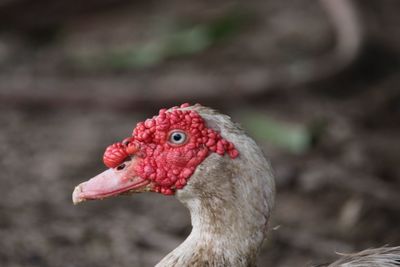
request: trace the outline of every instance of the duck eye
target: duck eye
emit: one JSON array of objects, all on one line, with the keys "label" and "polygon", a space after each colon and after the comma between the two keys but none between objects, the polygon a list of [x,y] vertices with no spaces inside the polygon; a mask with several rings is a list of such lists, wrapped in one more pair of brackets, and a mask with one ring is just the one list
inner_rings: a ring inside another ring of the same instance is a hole
[{"label": "duck eye", "polygon": [[116,167],[117,170],[123,170],[125,167],[126,166],[125,163],[123,163]]},{"label": "duck eye", "polygon": [[173,144],[183,144],[186,140],[186,134],[184,132],[180,131],[175,131],[171,133],[169,138],[169,142]]}]

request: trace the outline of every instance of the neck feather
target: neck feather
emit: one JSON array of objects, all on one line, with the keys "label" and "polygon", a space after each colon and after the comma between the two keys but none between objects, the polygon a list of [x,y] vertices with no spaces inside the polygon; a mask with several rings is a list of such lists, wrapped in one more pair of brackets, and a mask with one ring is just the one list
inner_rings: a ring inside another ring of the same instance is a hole
[{"label": "neck feather", "polygon": [[269,165],[253,141],[245,140],[252,145],[242,149],[241,160],[232,160],[227,157],[221,157],[215,154],[210,155],[197,169],[195,173],[185,188],[177,192],[177,198],[190,210],[193,229],[191,233],[186,240],[159,263],[156,267],[174,266],[256,266],[256,257],[265,237],[270,211],[273,205],[274,185]]}]

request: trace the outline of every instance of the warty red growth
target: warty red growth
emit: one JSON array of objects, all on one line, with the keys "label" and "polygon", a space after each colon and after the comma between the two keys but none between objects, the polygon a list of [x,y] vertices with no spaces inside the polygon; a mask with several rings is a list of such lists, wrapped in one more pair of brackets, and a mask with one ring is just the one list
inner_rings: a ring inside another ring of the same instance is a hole
[{"label": "warty red growth", "polygon": [[196,111],[183,109],[190,106],[188,104],[184,104],[179,107],[174,107],[168,111],[164,109],[159,110],[159,115],[145,121],[138,123],[133,131],[132,136],[127,138],[122,142],[110,145],[104,153],[103,160],[106,166],[110,168],[116,168],[131,156],[135,158],[135,171],[137,175],[144,179],[151,180],[153,186],[152,190],[166,195],[170,195],[174,194],[175,190],[183,188],[186,184],[198,165],[211,153],[216,153],[222,156],[227,153],[231,158],[236,158],[239,154],[234,145],[222,137],[219,132],[207,127],[205,121]]}]

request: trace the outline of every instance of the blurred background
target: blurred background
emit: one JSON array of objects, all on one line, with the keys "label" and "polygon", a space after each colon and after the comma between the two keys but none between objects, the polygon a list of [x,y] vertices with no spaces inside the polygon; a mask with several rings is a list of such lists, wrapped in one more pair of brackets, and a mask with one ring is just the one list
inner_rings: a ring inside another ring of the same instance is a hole
[{"label": "blurred background", "polygon": [[91,0],[87,1],[45,0],[0,0],[0,196],[0,266],[80,267],[93,266],[152,266],[185,239],[191,229],[188,211],[174,198],[149,193],[72,206],[71,195],[74,186],[104,170],[102,155],[106,146],[129,135],[137,122],[155,114],[161,108],[188,102],[211,106],[231,115],[257,140],[271,160],[276,173],[278,195],[268,239],[264,244],[259,261],[259,266],[301,266],[326,262],[336,258],[335,252],[346,252],[386,245],[400,245],[400,74],[399,69],[400,39],[400,0],[246,1],[171,0],[167,1]]}]

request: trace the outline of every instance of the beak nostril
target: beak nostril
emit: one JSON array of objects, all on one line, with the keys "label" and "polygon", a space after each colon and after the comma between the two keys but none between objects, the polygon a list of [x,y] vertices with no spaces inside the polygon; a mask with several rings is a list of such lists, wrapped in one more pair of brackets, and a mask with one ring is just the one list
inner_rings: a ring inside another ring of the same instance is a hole
[{"label": "beak nostril", "polygon": [[126,166],[124,162],[123,164],[121,164],[115,168],[118,170],[123,170],[125,167]]}]

